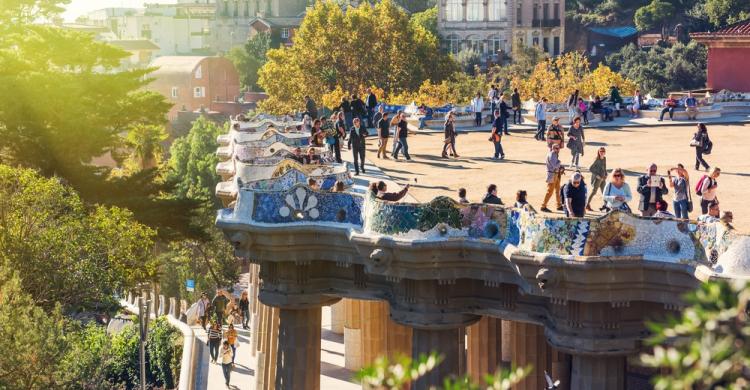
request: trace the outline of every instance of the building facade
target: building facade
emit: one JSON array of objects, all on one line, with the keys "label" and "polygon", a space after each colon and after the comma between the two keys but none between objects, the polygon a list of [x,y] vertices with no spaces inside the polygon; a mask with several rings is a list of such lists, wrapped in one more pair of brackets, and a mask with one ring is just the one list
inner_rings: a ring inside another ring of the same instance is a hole
[{"label": "building facade", "polygon": [[499,60],[504,53],[510,53],[515,45],[530,46],[537,46],[551,55],[557,55],[562,52],[564,45],[564,22],[565,2],[561,0],[438,0],[438,30],[446,50],[455,54],[464,49],[473,49],[481,54],[483,62]]},{"label": "building facade", "polygon": [[154,79],[146,88],[160,93],[173,105],[168,114],[169,121],[176,119],[178,111],[194,111],[202,109],[236,115],[239,108],[240,86],[239,75],[231,61],[223,57],[179,56],[162,56],[153,61],[150,66],[158,69],[148,76]]},{"label": "building facade", "polygon": [[747,70],[747,62],[750,57],[750,19],[731,25],[714,32],[697,33],[689,34],[693,39],[704,44],[708,47],[707,68],[707,88],[715,90],[725,89],[736,92],[750,92],[750,74]]}]

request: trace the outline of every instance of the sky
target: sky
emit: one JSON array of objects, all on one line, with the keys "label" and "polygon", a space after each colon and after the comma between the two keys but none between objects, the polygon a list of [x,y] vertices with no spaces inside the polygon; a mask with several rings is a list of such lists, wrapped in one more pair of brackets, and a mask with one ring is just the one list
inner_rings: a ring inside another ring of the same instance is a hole
[{"label": "sky", "polygon": [[[72,22],[79,16],[98,9],[113,7],[123,7],[142,8],[146,1],[142,0],[72,0],[66,7],[66,12],[63,13],[64,20]],[[149,0],[148,3],[176,3],[176,0]]]}]

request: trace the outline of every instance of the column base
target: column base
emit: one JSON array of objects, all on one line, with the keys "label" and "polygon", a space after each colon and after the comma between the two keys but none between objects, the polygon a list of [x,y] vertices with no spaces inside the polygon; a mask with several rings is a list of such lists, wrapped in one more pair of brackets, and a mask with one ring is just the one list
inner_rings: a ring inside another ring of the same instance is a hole
[{"label": "column base", "polygon": [[415,328],[413,332],[412,357],[416,359],[422,354],[426,355],[432,352],[436,352],[443,356],[443,361],[430,371],[413,383],[412,390],[427,390],[434,386],[442,386],[444,378],[459,375],[461,365],[459,360],[461,355],[459,349],[459,339],[460,329],[456,328],[444,330],[431,330]]},{"label": "column base", "polygon": [[321,307],[306,309],[279,309],[279,323],[277,360],[275,388],[279,390],[320,390],[321,346]]},{"label": "column base", "polygon": [[582,390],[594,390],[598,389],[625,390],[626,356],[604,356],[572,355],[571,385],[571,389]]}]

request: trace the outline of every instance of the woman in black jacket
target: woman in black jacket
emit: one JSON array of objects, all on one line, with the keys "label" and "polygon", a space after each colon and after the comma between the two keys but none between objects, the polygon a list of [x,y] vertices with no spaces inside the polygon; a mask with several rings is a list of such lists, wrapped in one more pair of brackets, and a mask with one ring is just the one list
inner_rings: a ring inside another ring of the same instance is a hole
[{"label": "woman in black jacket", "polygon": [[698,131],[695,133],[691,144],[695,149],[696,154],[695,169],[698,170],[701,164],[707,172],[710,167],[708,163],[704,160],[703,155],[712,145],[708,135],[706,125],[703,123],[698,123]]},{"label": "woman in black jacket", "polygon": [[444,144],[442,152],[442,158],[448,158],[448,154],[449,149],[451,150],[453,157],[457,158],[459,156],[456,151],[455,144],[456,133],[454,123],[454,117],[452,112],[449,112],[446,116],[446,120],[444,126]]}]

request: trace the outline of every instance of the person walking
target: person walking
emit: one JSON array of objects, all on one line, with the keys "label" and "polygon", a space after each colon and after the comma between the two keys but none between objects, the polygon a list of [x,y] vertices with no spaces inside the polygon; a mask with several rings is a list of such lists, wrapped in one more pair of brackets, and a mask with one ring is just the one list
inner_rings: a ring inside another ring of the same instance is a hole
[{"label": "person walking", "polygon": [[454,122],[454,117],[452,112],[446,113],[446,119],[444,125],[444,143],[442,151],[442,158],[448,158],[448,152],[450,151],[452,156],[457,159],[459,156],[456,151],[455,144],[456,134]]},{"label": "person walking", "polygon": [[714,168],[710,175],[704,175],[699,181],[696,193],[701,197],[701,206],[702,214],[707,214],[708,206],[711,202],[718,202],[717,195],[717,190],[718,184],[717,180],[721,172],[720,168]]},{"label": "person walking", "polygon": [[347,129],[346,126],[345,116],[343,112],[338,112],[335,118],[333,117],[330,119],[334,120],[334,127],[333,144],[329,145],[331,150],[337,163],[342,163],[341,152],[341,140],[346,138]]},{"label": "person walking", "polygon": [[572,157],[571,162],[571,167],[579,168],[579,157],[584,154],[585,136],[583,127],[581,125],[581,117],[576,117],[573,121],[573,125],[569,128],[567,146],[570,149]]},{"label": "person walking", "polygon": [[376,128],[379,122],[382,118],[385,113],[385,110],[384,105],[379,105],[381,106],[378,106],[377,112],[374,113],[373,118],[373,123]]},{"label": "person walking", "polygon": [[567,217],[574,217],[583,218],[585,215],[586,193],[587,191],[585,183],[583,181],[583,175],[579,172],[575,172],[569,182],[563,187],[563,192],[565,212]]},{"label": "person walking", "polygon": [[549,152],[546,158],[546,171],[547,169],[546,182],[547,190],[540,210],[544,212],[553,212],[547,208],[547,206],[549,201],[552,196],[555,196],[556,206],[558,211],[563,209],[560,193],[560,187],[561,177],[564,172],[564,169],[559,159],[560,145],[556,143],[552,144]]},{"label": "person walking", "polygon": [[567,100],[566,105],[568,110],[569,116],[569,124],[573,124],[573,120],[577,117],[577,111],[578,107],[577,106],[579,94],[579,90],[577,89],[572,93],[570,94]]},{"label": "person walking", "polygon": [[399,129],[398,124],[400,123],[400,119],[404,111],[398,111],[393,117],[390,122],[390,128],[394,135],[394,140],[392,143],[392,149],[391,156],[394,157],[396,149],[399,143],[398,135]]},{"label": "person walking", "polygon": [[226,387],[229,388],[230,386],[230,378],[233,366],[233,353],[229,342],[225,340],[222,345],[221,350],[221,355],[222,361],[221,361],[224,378]]},{"label": "person walking", "polygon": [[482,124],[482,112],[484,108],[484,102],[480,92],[477,92],[476,96],[471,100],[470,107],[471,111],[475,114],[475,125],[479,128]]},{"label": "person walking", "polygon": [[352,127],[349,132],[348,147],[352,152],[355,171],[355,175],[360,175],[360,169],[362,173],[365,173],[364,163],[365,161],[366,143],[366,139],[368,135],[368,131],[361,124],[361,118],[354,118]]},{"label": "person walking", "polygon": [[657,175],[657,168],[656,164],[651,164],[648,173],[639,177],[638,182],[637,191],[640,195],[639,206],[639,211],[641,211],[642,215],[648,217],[653,216],[656,212],[656,203],[662,200],[663,196],[667,194],[668,190],[664,178]]},{"label": "person walking", "polygon": [[236,354],[237,342],[237,332],[232,323],[229,323],[228,329],[225,333],[225,337],[231,348],[232,351],[231,362],[233,366],[234,364]]},{"label": "person walking", "polygon": [[481,203],[491,204],[504,205],[501,199],[497,195],[497,186],[494,184],[490,184],[487,188],[487,192],[483,198]]},{"label": "person walking", "polygon": [[[489,140],[493,143],[494,149],[494,154],[492,158],[493,160],[504,159],[505,155],[502,146],[502,134],[503,118],[500,110],[495,110],[494,114],[495,118],[494,120],[490,138]],[[508,118],[505,118],[506,123]]]},{"label": "person walking", "polygon": [[216,321],[212,321],[210,327],[208,331],[208,337],[207,344],[209,347],[209,352],[211,363],[216,363],[217,361],[222,338],[222,331],[220,325]]},{"label": "person walking", "polygon": [[361,123],[363,127],[365,127],[365,123],[367,116],[367,109],[366,105],[363,100],[359,98],[357,94],[352,94],[351,106],[352,110],[353,118],[360,118]]},{"label": "person walking", "polygon": [[537,122],[537,131],[535,135],[535,139],[542,141],[545,139],[544,133],[546,128],[546,120],[547,98],[543,97],[535,106],[535,119]]},{"label": "person walking", "polygon": [[584,99],[579,97],[577,105],[577,110],[580,116],[583,120],[584,125],[588,125],[589,123],[588,118],[589,108],[587,104],[584,100]]},{"label": "person walking", "polygon": [[248,324],[250,316],[249,300],[247,291],[243,291],[239,303],[239,307],[242,318],[242,323],[243,329],[248,329]]},{"label": "person walking", "polygon": [[556,144],[562,149],[564,145],[564,130],[562,126],[559,122],[560,118],[556,116],[552,118],[552,123],[549,127],[546,137],[547,144],[549,149]]},{"label": "person walking", "polygon": [[197,311],[198,316],[202,327],[205,331],[208,323],[210,310],[210,302],[205,292],[201,294],[201,297],[198,302]]},{"label": "person walking", "polygon": [[520,95],[517,88],[514,88],[513,92],[511,95],[511,105],[513,112],[513,124],[522,124],[521,101]]},{"label": "person walking", "polygon": [[595,159],[589,168],[592,175],[591,180],[592,188],[587,200],[586,207],[586,211],[593,211],[590,205],[593,198],[599,189],[603,192],[606,182],[607,175],[606,162],[606,150],[604,147],[600,147]]},{"label": "person walking", "polygon": [[378,102],[377,97],[374,93],[371,88],[367,88],[366,93],[367,93],[366,97],[367,119],[367,128],[375,128],[375,122],[373,121],[376,109]]},{"label": "person walking", "polygon": [[497,101],[499,97],[499,91],[496,86],[497,85],[491,85],[491,87],[488,93],[488,101],[490,104],[491,113],[490,111],[490,116],[494,121],[494,112],[497,108]]},{"label": "person walking", "polygon": [[510,135],[508,125],[509,107],[505,101],[504,96],[500,95],[498,107],[500,111],[500,115],[503,127],[502,132],[506,135]]},{"label": "person walking", "polygon": [[398,144],[395,149],[393,155],[394,159],[398,160],[398,155],[399,151],[403,150],[404,157],[407,161],[411,161],[411,158],[408,152],[408,145],[407,141],[408,131],[408,124],[405,118],[405,114],[401,113],[399,116],[399,120],[397,124],[397,132]]},{"label": "person walking", "polygon": [[[674,213],[677,218],[688,219],[692,207],[690,199],[689,182],[688,173],[682,164],[678,164],[678,166],[674,168],[670,168],[667,173],[668,173],[669,183],[670,187],[674,189],[673,204]],[[674,170],[676,172],[676,176],[671,175]]]},{"label": "person walking", "polygon": [[663,121],[664,113],[669,113],[670,120],[673,120],[674,112],[678,104],[678,103],[674,98],[672,94],[669,94],[668,98],[663,101],[663,107],[660,113],[660,117],[659,117],[658,121]]},{"label": "person walking", "polygon": [[212,308],[213,307],[217,323],[220,327],[223,326],[224,320],[224,315],[227,305],[229,301],[227,297],[226,297],[221,289],[217,289],[217,292],[211,303]]},{"label": "person walking", "polygon": [[690,145],[694,147],[696,156],[695,165],[695,170],[698,170],[701,164],[707,172],[710,167],[703,157],[704,154],[710,154],[713,145],[708,135],[706,125],[703,123],[699,123],[697,132],[694,135]]},{"label": "person walking", "polygon": [[605,204],[604,210],[608,211],[615,210],[631,212],[628,202],[632,200],[632,194],[629,186],[625,181],[624,172],[620,167],[613,170],[611,181],[605,186],[603,193],[603,197]]},{"label": "person walking", "polygon": [[377,157],[380,158],[388,159],[386,151],[387,146],[389,137],[389,114],[386,112],[382,112],[381,117],[377,123],[378,141],[378,148]]}]

